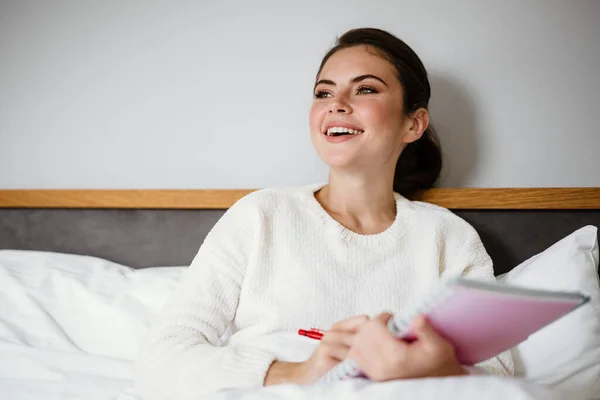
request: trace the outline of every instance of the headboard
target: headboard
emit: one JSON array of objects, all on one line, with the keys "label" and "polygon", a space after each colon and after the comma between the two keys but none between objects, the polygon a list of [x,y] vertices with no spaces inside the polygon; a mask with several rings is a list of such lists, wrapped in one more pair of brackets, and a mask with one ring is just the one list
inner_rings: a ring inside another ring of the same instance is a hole
[{"label": "headboard", "polygon": [[[207,233],[228,207],[251,190],[0,190],[0,249],[40,250],[96,256],[136,268],[159,266],[188,265],[194,256]],[[472,224],[479,233],[486,248],[494,261],[496,274],[502,274],[585,224],[600,227],[600,188],[512,188],[508,189],[432,189],[418,199],[446,207]]]}]

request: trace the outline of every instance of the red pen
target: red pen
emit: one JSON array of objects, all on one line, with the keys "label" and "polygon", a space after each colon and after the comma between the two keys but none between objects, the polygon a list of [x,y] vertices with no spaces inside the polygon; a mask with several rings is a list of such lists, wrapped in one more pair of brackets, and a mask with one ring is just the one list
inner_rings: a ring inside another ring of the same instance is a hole
[{"label": "red pen", "polygon": [[299,329],[297,334],[304,336],[314,339],[318,340],[322,340],[321,339],[323,335],[323,331],[320,330],[315,328],[311,328],[310,330]]}]

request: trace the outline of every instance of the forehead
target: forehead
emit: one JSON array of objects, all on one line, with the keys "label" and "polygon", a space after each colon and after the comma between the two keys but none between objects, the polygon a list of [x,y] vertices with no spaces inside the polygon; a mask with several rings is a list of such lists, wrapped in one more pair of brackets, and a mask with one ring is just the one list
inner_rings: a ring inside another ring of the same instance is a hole
[{"label": "forehead", "polygon": [[395,76],[395,71],[391,63],[376,53],[374,49],[362,45],[339,50],[328,59],[320,73],[318,79],[330,79],[336,81],[344,81],[352,79],[354,77],[366,74],[372,74],[380,77],[390,84]]}]

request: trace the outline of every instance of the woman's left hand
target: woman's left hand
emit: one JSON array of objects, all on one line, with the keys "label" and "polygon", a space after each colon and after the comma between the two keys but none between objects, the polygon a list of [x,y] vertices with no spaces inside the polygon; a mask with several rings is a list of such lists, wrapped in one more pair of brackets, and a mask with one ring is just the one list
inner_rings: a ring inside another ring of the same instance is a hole
[{"label": "woman's left hand", "polygon": [[418,339],[411,343],[394,338],[387,328],[387,323],[392,314],[384,313],[361,325],[354,337],[348,357],[354,360],[365,374],[374,381],[383,381],[395,379],[406,379],[428,377],[436,377],[467,374],[456,358],[453,346],[433,329],[424,317],[418,317],[413,323],[413,332]]}]

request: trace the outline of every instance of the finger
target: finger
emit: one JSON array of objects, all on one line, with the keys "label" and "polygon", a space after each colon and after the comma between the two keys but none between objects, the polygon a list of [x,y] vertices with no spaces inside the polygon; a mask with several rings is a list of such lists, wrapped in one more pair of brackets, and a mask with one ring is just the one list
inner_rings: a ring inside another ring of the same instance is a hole
[{"label": "finger", "polygon": [[369,320],[368,316],[364,315],[356,315],[358,316],[351,317],[345,320],[338,322],[332,326],[331,330],[341,330],[352,331],[356,329],[356,328]]},{"label": "finger", "polygon": [[321,340],[323,343],[334,344],[342,344],[348,346],[352,345],[354,333],[346,331],[338,331],[340,330],[334,331],[333,330],[325,333]]},{"label": "finger", "polygon": [[408,344],[394,338],[387,329],[385,316],[377,316],[381,318],[375,318],[360,329],[354,338],[354,344],[350,347],[349,357],[356,361],[362,370],[370,377],[375,380],[383,380],[385,377],[394,375],[404,368],[401,367],[406,363]]},{"label": "finger", "polygon": [[382,323],[387,324],[389,320],[393,315],[393,314],[385,312],[376,316],[375,320],[382,322]]},{"label": "finger", "polygon": [[344,360],[347,356],[351,347],[340,344],[324,344],[324,350],[327,356],[328,357],[338,361]]},{"label": "finger", "polygon": [[390,347],[406,347],[405,343],[394,338],[388,329],[386,319],[390,318],[382,315],[375,318],[362,326],[358,332],[353,338],[353,345],[359,345],[364,348],[364,347],[369,346],[374,351],[381,354],[386,353]]},{"label": "finger", "polygon": [[442,342],[443,338],[435,331],[431,325],[424,316],[420,315],[415,319],[413,324],[413,328],[419,340],[422,340],[427,343],[436,344]]},{"label": "finger", "polygon": [[387,327],[387,323],[391,315],[381,314],[361,326],[359,332],[362,336],[366,336],[370,337],[374,339],[380,338],[384,338],[388,336],[392,337],[391,336]]}]

